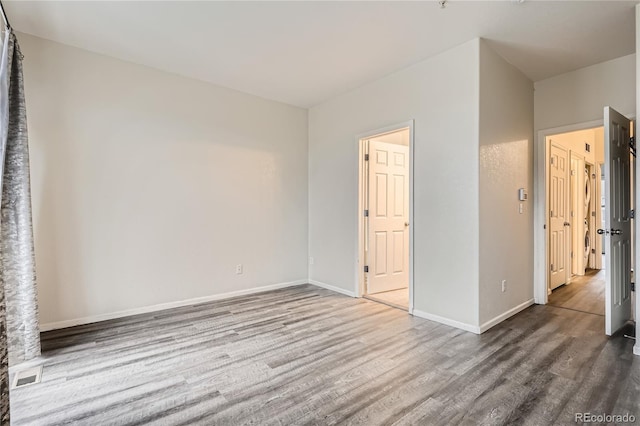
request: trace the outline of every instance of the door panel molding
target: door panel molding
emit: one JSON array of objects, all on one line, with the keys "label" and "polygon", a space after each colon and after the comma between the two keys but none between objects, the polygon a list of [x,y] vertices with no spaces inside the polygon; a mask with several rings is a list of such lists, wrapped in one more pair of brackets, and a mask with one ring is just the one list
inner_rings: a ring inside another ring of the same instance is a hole
[{"label": "door panel molding", "polygon": [[548,229],[550,242],[548,263],[549,289],[552,290],[569,281],[572,265],[572,260],[569,252],[571,248],[571,228],[565,224],[573,221],[570,214],[569,180],[572,161],[570,163],[570,151],[564,146],[553,141],[550,141],[548,161],[549,165],[549,178],[550,182],[548,198],[549,202],[549,225]]},{"label": "door panel molding", "polygon": [[[369,210],[366,224],[371,243],[367,248],[366,259],[369,271],[367,276],[366,289],[367,294],[373,294],[409,287],[408,274],[409,266],[404,252],[409,250],[405,245],[409,243],[402,236],[406,231],[405,227],[410,218],[406,217],[408,185],[407,187],[408,164],[404,159],[408,156],[409,146],[379,141],[372,138],[369,142],[369,159],[374,152],[375,162],[369,162],[368,169],[369,196],[370,202],[365,208]],[[389,161],[392,159],[399,159],[402,161]],[[375,201],[371,202],[372,197]],[[401,243],[402,247],[397,246]]]},{"label": "door panel molding", "polygon": [[605,263],[606,282],[605,291],[605,331],[607,335],[611,335],[624,326],[631,317],[631,244],[633,236],[631,234],[631,159],[629,142],[631,129],[630,120],[611,108],[604,107],[605,171],[605,228],[609,232],[605,234]]}]

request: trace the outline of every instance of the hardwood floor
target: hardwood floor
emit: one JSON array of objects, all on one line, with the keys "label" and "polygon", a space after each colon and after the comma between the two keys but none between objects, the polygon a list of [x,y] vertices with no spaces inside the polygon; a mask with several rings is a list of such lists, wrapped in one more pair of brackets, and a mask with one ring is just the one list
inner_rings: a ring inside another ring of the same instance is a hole
[{"label": "hardwood floor", "polygon": [[570,284],[561,286],[556,289],[549,295],[548,304],[554,306],[605,316],[605,270],[588,270],[584,276],[574,276]]},{"label": "hardwood floor", "polygon": [[640,358],[632,355],[633,342],[620,336],[608,338],[604,335],[602,317],[550,306],[533,306],[479,336],[412,316],[400,310],[367,300],[351,298],[309,285],[44,333],[43,344],[45,363],[41,384],[11,391],[11,412],[14,425],[127,425],[146,424],[169,425],[323,425],[327,424],[370,425],[574,424],[574,412],[631,414],[640,417]]},{"label": "hardwood floor", "polygon": [[391,306],[399,308],[404,310],[408,310],[409,306],[409,288],[405,288],[401,289],[378,293],[370,294],[365,297],[371,300],[376,301],[387,304]]}]

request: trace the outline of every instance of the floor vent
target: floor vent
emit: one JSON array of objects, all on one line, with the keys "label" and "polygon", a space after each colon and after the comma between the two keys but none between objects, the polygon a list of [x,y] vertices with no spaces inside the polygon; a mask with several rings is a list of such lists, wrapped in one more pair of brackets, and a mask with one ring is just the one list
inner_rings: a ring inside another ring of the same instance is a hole
[{"label": "floor vent", "polygon": [[14,389],[34,384],[40,383],[41,379],[42,370],[42,366],[40,365],[38,366],[32,367],[17,371],[14,375],[11,388]]}]

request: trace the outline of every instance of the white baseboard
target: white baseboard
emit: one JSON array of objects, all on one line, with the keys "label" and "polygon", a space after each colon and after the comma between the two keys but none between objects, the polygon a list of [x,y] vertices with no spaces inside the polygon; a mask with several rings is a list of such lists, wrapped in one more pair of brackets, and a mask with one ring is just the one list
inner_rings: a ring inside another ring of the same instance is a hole
[{"label": "white baseboard", "polygon": [[314,280],[309,279],[308,282],[309,283],[313,285],[333,291],[339,293],[352,297],[356,297],[356,294],[352,291],[346,290],[342,288]]},{"label": "white baseboard", "polygon": [[635,356],[636,355],[640,356],[640,344],[636,343],[633,348],[633,352]]},{"label": "white baseboard", "polygon": [[531,299],[523,303],[486,322],[480,326],[480,333],[483,333],[499,323],[520,312],[525,309],[534,304],[534,299]]},{"label": "white baseboard", "polygon": [[22,370],[44,364],[46,360],[41,356],[32,359],[28,361],[23,361],[17,364],[9,366],[9,373],[11,376],[14,372]]},{"label": "white baseboard", "polygon": [[467,331],[477,334],[480,334],[480,327],[461,322],[436,315],[424,312],[417,309],[413,309],[413,315],[415,316],[433,321],[450,326]]},{"label": "white baseboard", "polygon": [[173,308],[186,306],[251,294],[309,283],[307,279],[303,279],[294,281],[269,285],[207,296],[160,304],[96,315],[73,319],[42,324],[40,326],[41,332],[81,325],[146,313],[159,311]]}]

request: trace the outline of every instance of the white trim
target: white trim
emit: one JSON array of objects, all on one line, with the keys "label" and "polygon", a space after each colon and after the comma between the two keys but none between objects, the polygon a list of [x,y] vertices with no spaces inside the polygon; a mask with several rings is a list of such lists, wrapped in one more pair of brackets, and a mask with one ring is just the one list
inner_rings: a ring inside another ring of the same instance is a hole
[{"label": "white trim", "polygon": [[635,344],[633,348],[633,352],[635,356],[636,355],[640,356],[640,344]]},{"label": "white trim", "polygon": [[342,294],[348,296],[353,297],[357,297],[355,293],[351,291],[338,287],[328,284],[314,280],[309,279],[308,282],[310,284]]},{"label": "white trim", "polygon": [[38,356],[38,357],[25,361],[19,363],[11,366],[9,366],[9,374],[11,375],[20,370],[31,367],[44,364],[45,360],[42,356]]},{"label": "white trim", "polygon": [[356,142],[358,145],[358,180],[357,223],[358,228],[356,246],[356,257],[357,261],[356,280],[352,297],[361,297],[365,293],[364,284],[365,280],[364,275],[364,265],[365,261],[364,246],[363,242],[364,238],[364,224],[363,215],[364,205],[362,185],[366,171],[364,161],[365,148],[364,145],[364,140],[372,137],[395,132],[405,129],[409,129],[409,222],[409,305],[408,311],[411,315],[414,311],[414,230],[414,157],[415,136],[414,127],[414,119],[408,121],[373,130],[356,136]]},{"label": "white trim", "polygon": [[427,313],[419,310],[418,309],[414,309],[412,314],[417,317],[418,317],[433,321],[460,329],[477,334],[481,334],[480,327],[468,324],[436,315]]},{"label": "white trim", "polygon": [[486,322],[480,326],[480,333],[483,333],[491,328],[496,325],[518,313],[531,306],[535,303],[534,299],[531,299],[505,312]]},{"label": "white trim", "polygon": [[40,329],[41,332],[70,327],[125,317],[140,314],[154,312],[179,307],[192,305],[257,293],[309,283],[307,279],[274,284],[242,290],[177,301],[136,308],[108,313],[49,323],[41,324]]}]

